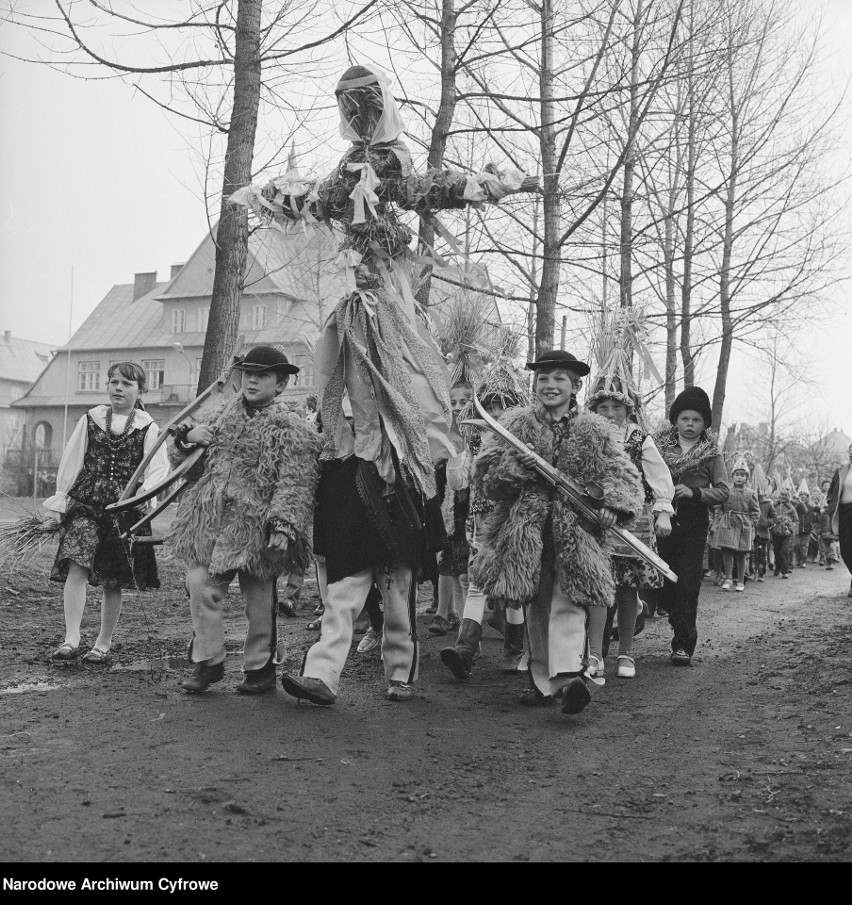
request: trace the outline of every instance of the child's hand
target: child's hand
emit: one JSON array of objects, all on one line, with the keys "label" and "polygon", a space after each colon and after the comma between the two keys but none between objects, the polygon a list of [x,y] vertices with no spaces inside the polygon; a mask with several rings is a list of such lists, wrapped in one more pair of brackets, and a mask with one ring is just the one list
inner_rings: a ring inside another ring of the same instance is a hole
[{"label": "child's hand", "polygon": [[186,442],[195,444],[206,447],[212,442],[213,434],[210,428],[204,425],[199,425],[190,430],[186,435]]},{"label": "child's hand", "polygon": [[282,553],[287,551],[289,544],[289,538],[284,532],[273,532],[270,534],[270,538],[268,544],[268,549]]},{"label": "child's hand", "polygon": [[617,522],[619,514],[616,511],[604,506],[598,510],[600,528],[609,528],[614,526]]},{"label": "child's hand", "polygon": [[690,499],[693,497],[693,489],[683,484],[677,484],[675,487],[675,500]]},{"label": "child's hand", "polygon": [[671,535],[672,529],[670,514],[666,512],[657,513],[654,530],[656,535],[660,537],[665,537]]}]

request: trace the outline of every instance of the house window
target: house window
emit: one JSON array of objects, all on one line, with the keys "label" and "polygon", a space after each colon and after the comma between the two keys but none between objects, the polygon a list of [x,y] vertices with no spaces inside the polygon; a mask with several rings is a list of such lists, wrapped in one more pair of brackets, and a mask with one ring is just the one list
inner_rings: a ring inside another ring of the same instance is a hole
[{"label": "house window", "polygon": [[209,307],[202,307],[197,310],[197,332],[206,332],[209,318]]},{"label": "house window", "polygon": [[52,427],[50,423],[46,422],[40,422],[35,425],[33,437],[34,448],[42,450],[51,448],[52,437]]},{"label": "house window", "polygon": [[163,359],[146,360],[142,359],[141,363],[142,367],[146,374],[147,384],[149,390],[156,390],[162,388],[164,381],[164,365],[165,363]]},{"label": "house window", "polygon": [[266,306],[262,305],[254,305],[252,311],[252,330],[262,330],[266,328]]},{"label": "house window", "polygon": [[78,364],[78,392],[96,392],[100,390],[100,377],[101,361],[80,361]]},{"label": "house window", "polygon": [[171,313],[171,333],[183,333],[185,330],[185,309],[179,308],[174,308]]},{"label": "house window", "polygon": [[299,386],[306,387],[315,387],[314,366],[313,356],[306,354],[296,354],[291,357],[292,364],[300,368],[299,373],[295,376]]}]

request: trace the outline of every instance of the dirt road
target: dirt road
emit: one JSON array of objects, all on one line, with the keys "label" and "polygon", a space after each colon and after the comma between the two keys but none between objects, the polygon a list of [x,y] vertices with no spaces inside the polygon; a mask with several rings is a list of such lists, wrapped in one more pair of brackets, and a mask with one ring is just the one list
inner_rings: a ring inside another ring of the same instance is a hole
[{"label": "dirt road", "polygon": [[[582,715],[571,717],[515,704],[525,679],[503,676],[496,667],[500,642],[493,632],[484,641],[485,654],[469,683],[457,683],[441,665],[437,653],[448,640],[430,636],[422,616],[423,658],[416,699],[405,704],[385,701],[379,652],[350,656],[337,705],[327,709],[298,703],[281,691],[255,699],[236,695],[243,619],[236,594],[229,599],[228,679],[202,697],[185,696],[176,686],[184,671],[150,667],[150,661],[184,657],[190,619],[176,567],[162,564],[163,592],[127,596],[111,668],[51,666],[48,656],[62,638],[61,588],[47,581],[48,552],[30,566],[0,580],[0,753],[3,821],[1,861],[428,860],[850,860],[852,853],[852,607],[845,570],[798,569],[792,580],[750,584],[746,593],[723,593],[705,581],[699,613],[700,643],[692,670],[667,664],[668,625],[655,619],[636,642],[638,677],[633,681],[611,678]],[[305,630],[305,615],[280,622],[295,663],[315,636]],[[83,625],[84,645],[97,636],[99,600],[91,594]]]}]

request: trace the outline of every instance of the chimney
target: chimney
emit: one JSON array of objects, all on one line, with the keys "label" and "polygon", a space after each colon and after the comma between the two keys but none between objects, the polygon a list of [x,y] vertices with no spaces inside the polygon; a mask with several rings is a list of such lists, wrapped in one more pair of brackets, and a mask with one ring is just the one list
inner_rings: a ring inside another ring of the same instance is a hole
[{"label": "chimney", "polygon": [[170,280],[173,280],[181,271],[185,263],[179,263],[171,265]]},{"label": "chimney", "polygon": [[154,290],[156,286],[157,278],[157,272],[136,273],[134,276],[134,282],[133,301],[134,301]]},{"label": "chimney", "polygon": [[11,341],[11,331],[9,330],[4,330],[4,341],[8,343]]}]

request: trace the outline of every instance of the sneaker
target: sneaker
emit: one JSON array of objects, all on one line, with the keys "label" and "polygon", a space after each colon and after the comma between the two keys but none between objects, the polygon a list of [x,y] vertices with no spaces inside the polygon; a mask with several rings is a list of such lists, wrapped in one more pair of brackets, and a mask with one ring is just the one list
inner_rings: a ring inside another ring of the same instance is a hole
[{"label": "sneaker", "polygon": [[670,661],[673,665],[682,666],[691,666],[691,656],[684,649],[680,648],[673,651],[670,656]]},{"label": "sneaker", "polygon": [[633,678],[636,674],[635,662],[632,656],[628,655],[618,655],[617,660],[617,676],[624,678]]},{"label": "sneaker", "polygon": [[388,686],[387,695],[388,699],[394,701],[405,701],[410,700],[413,694],[413,685],[397,681],[391,681]]},{"label": "sneaker", "polygon": [[763,576],[758,576],[756,580],[757,580],[757,582],[763,583],[765,580]]},{"label": "sneaker", "polygon": [[592,677],[605,675],[605,661],[601,658],[599,658],[595,655],[590,655],[588,667],[586,671],[586,674]]},{"label": "sneaker", "polygon": [[732,582],[731,579],[725,579],[721,585],[721,589],[724,591],[730,590],[732,586]]},{"label": "sneaker", "polygon": [[452,627],[447,619],[439,615],[435,615],[428,626],[428,629],[431,633],[442,636],[448,633]]},{"label": "sneaker", "polygon": [[301,676],[284,672],[281,677],[281,685],[287,693],[294,697],[307,700],[312,703],[323,706],[331,705],[336,701],[336,696],[321,679]]},{"label": "sneaker", "polygon": [[371,627],[365,634],[358,645],[356,649],[358,653],[365,653],[375,649],[381,643],[382,637],[382,632],[378,631]]},{"label": "sneaker", "polygon": [[789,575],[787,573],[783,573],[781,576],[782,579],[789,579]]},{"label": "sneaker", "polygon": [[734,587],[734,591],[741,592],[745,590],[745,584],[742,582],[737,582]]},{"label": "sneaker", "polygon": [[833,565],[827,565],[826,568],[826,570],[833,570]]}]

